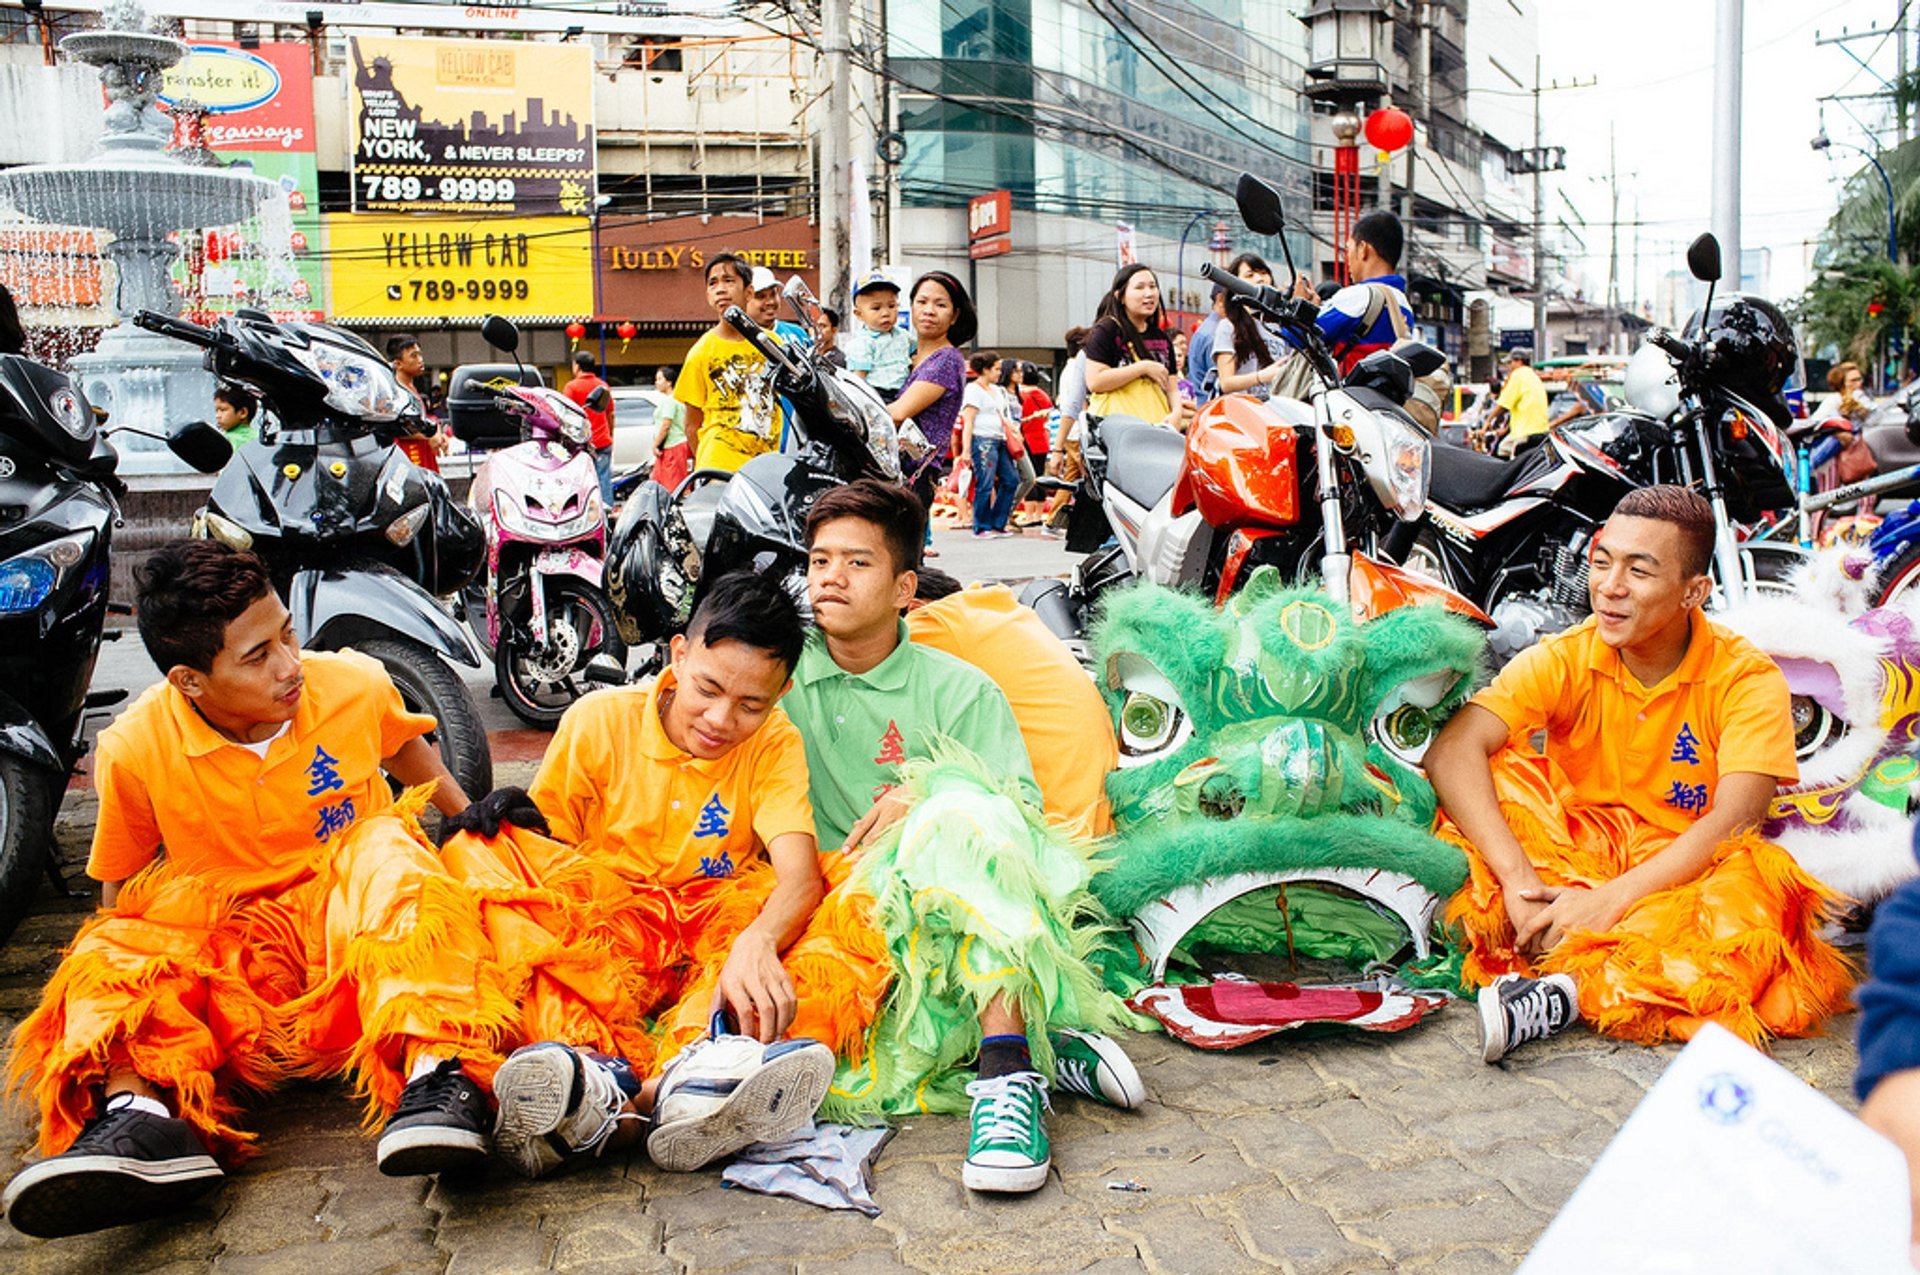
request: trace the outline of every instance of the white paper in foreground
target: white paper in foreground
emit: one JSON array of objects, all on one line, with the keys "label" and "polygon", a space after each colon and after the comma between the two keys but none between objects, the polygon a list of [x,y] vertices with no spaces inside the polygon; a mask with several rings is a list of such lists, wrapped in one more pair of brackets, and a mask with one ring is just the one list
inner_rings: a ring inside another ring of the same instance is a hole
[{"label": "white paper in foreground", "polygon": [[1522,1275],[1915,1275],[1909,1261],[1909,1195],[1905,1159],[1897,1149],[1836,1104],[1724,1029],[1709,1025],[1677,1056],[1596,1163],[1520,1269]]}]

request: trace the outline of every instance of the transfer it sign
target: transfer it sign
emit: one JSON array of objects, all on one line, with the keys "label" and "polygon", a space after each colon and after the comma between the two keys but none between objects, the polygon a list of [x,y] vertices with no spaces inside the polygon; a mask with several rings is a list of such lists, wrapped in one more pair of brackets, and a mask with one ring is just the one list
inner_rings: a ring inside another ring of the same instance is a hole
[{"label": "transfer it sign", "polygon": [[976,260],[1002,255],[1011,251],[1011,196],[1008,190],[998,190],[971,199],[969,205],[969,257]]},{"label": "transfer it sign", "polygon": [[588,214],[596,191],[592,51],[584,44],[355,36],[352,41],[352,206],[359,211],[436,211]]},{"label": "transfer it sign", "polygon": [[326,217],[329,294],[336,320],[349,325],[416,326],[475,324],[488,313],[538,322],[564,321],[592,314],[594,297],[590,224],[583,219],[561,216],[533,218],[339,214]]}]

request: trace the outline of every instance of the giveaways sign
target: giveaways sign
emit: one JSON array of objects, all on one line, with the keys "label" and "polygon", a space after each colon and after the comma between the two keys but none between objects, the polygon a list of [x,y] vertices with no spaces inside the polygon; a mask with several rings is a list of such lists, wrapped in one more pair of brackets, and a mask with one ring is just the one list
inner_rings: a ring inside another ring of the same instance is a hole
[{"label": "giveaways sign", "polygon": [[[323,312],[313,85],[307,44],[271,42],[250,50],[219,43],[192,44],[187,57],[165,72],[161,102],[170,112],[180,106],[204,115],[198,138],[224,161],[250,165],[255,174],[276,183],[287,196],[291,228],[267,219],[254,226],[222,230],[181,231],[184,253],[172,276],[187,299],[186,309],[207,318],[245,306],[263,307],[279,317],[318,320]],[[263,238],[287,234],[291,260]],[[176,115],[176,138],[186,121]]]},{"label": "giveaways sign", "polygon": [[355,36],[352,42],[352,185],[355,211],[587,215],[595,189],[591,48],[583,44]]}]

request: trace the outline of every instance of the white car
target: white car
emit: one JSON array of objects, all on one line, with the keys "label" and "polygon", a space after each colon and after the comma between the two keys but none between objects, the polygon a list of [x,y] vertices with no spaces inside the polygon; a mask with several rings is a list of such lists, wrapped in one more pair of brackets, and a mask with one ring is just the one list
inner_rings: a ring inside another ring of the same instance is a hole
[{"label": "white car", "polygon": [[654,440],[658,427],[657,410],[670,399],[654,389],[638,387],[615,387],[612,391],[614,414],[613,468],[618,471],[654,461]]}]

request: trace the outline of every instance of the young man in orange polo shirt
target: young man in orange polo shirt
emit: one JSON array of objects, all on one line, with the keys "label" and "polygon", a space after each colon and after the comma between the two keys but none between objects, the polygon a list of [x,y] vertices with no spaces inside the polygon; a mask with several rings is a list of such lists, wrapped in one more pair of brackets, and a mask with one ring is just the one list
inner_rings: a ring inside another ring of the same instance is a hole
[{"label": "young man in orange polo shirt", "polygon": [[[666,1170],[692,1170],[755,1142],[781,1138],[807,1123],[825,1095],[834,1065],[830,1050],[810,1039],[782,1040],[796,1019],[797,993],[781,960],[823,897],[803,744],[779,703],[800,653],[805,628],[795,601],[773,579],[742,571],[716,581],[671,649],[671,663],[651,686],[601,691],[582,699],[563,716],[529,794],[551,831],[618,884],[600,890],[607,911],[596,934],[617,956],[641,1013],[658,1015],[663,1070],[643,1083],[616,1061],[549,1041],[517,1051],[494,1078],[501,1113],[494,1150],[527,1176],[541,1176],[571,1159],[644,1138],[649,1157]],[[601,1101],[611,1078],[629,1092],[624,1106]]]},{"label": "young man in orange polo shirt", "polygon": [[[223,1180],[215,1158],[240,1159],[253,1139],[236,1126],[234,1084],[266,1090],[288,1075],[352,1072],[376,1109],[391,1112],[378,1150],[381,1170],[393,1174],[430,1173],[484,1158],[489,1111],[480,1084],[523,1011],[510,951],[488,934],[480,897],[455,881],[409,819],[392,817],[388,777],[429,789],[452,826],[468,802],[426,738],[434,719],[408,711],[382,667],[360,654],[303,652],[261,561],[208,540],[163,545],[139,570],[136,610],[142,641],[165,676],[98,738],[94,776],[100,811],[87,872],[102,882],[103,912],[83,929],[15,1039],[9,1071],[39,1102],[43,1159],[15,1176],[0,1199],[10,1223],[30,1235],[62,1236],[162,1215]],[[518,932],[546,957],[518,967],[524,976],[566,949],[565,937],[535,928]],[[618,1005],[609,981],[601,1004]]]},{"label": "young man in orange polo shirt", "polygon": [[[1762,652],[1705,617],[1715,528],[1710,506],[1689,489],[1662,485],[1625,496],[1594,542],[1589,580],[1593,617],[1523,653],[1449,722],[1429,750],[1424,763],[1447,816],[1440,831],[1468,850],[1472,876],[1447,913],[1472,943],[1463,976],[1477,984],[1485,1061],[1585,1018],[1604,1033],[1644,1043],[1690,1038],[1704,1022],[1715,1021],[1750,1040],[1810,1033],[1845,1001],[1851,976],[1839,956],[1817,936],[1828,895],[1782,850],[1755,835],[1777,785],[1798,775],[1785,677]],[[1547,735],[1544,757],[1529,746],[1537,730]]]}]

